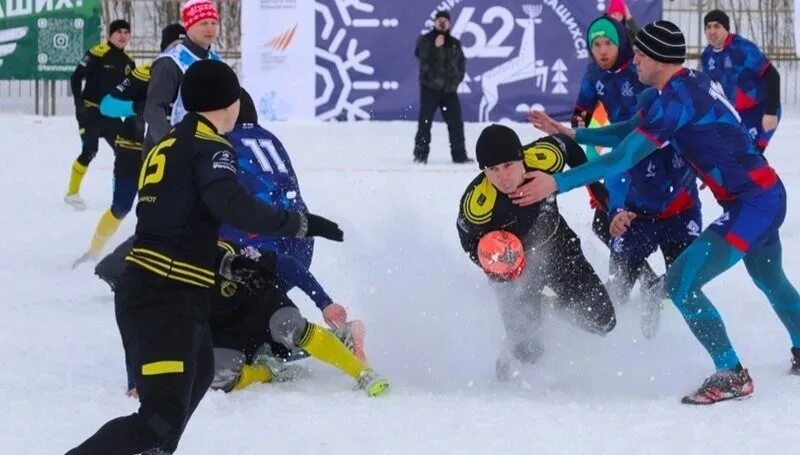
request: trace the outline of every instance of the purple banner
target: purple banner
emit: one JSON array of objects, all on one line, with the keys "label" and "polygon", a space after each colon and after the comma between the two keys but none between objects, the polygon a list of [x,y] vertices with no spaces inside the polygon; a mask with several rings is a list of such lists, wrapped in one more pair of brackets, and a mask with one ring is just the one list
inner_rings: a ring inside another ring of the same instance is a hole
[{"label": "purple banner", "polygon": [[[461,40],[467,60],[465,78],[459,89],[465,121],[524,120],[530,107],[541,106],[553,115],[564,119],[572,112],[583,72],[590,59],[585,37],[587,25],[605,10],[608,0],[500,0],[489,2],[478,0],[419,0],[408,2],[376,0],[316,0],[316,116],[325,120],[416,120],[419,102],[418,63],[413,54],[417,37],[430,29],[437,8],[450,9],[452,34]],[[642,25],[660,18],[662,13],[662,0],[627,0],[636,21]]]}]

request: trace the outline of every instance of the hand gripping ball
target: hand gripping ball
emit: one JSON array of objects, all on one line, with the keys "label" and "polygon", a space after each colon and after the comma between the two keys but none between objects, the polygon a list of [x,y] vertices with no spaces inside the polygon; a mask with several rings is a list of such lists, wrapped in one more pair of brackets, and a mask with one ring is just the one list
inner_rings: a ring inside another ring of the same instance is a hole
[{"label": "hand gripping ball", "polygon": [[480,264],[486,272],[496,275],[502,276],[516,274],[520,272],[524,262],[524,251],[523,246],[519,238],[510,232],[501,230],[489,232],[482,237],[478,244],[478,256]]}]

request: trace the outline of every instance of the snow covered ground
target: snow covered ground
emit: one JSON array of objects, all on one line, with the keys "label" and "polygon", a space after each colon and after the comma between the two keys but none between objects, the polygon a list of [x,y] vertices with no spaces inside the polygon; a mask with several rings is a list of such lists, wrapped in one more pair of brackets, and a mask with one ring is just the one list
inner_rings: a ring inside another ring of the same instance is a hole
[{"label": "snow covered ground", "polygon": [[[642,339],[634,306],[619,308],[617,329],[605,339],[586,334],[555,317],[547,323],[547,352],[539,364],[525,372],[525,384],[510,386],[494,381],[494,361],[503,331],[492,297],[481,274],[461,252],[455,229],[458,198],[478,167],[450,165],[443,125],[436,124],[431,164],[423,168],[410,163],[415,124],[399,123],[317,124],[286,123],[267,125],[283,140],[293,158],[310,209],[340,222],[346,235],[343,245],[319,240],[313,270],[335,298],[368,325],[367,349],[374,367],[392,379],[393,393],[376,400],[350,390],[351,381],[329,367],[313,364],[311,377],[291,384],[261,385],[235,394],[208,393],[183,436],[179,454],[337,453],[348,454],[508,453],[621,454],[795,453],[800,443],[800,378],[788,376],[789,346],[787,334],[740,264],[707,287],[708,294],[723,313],[732,339],[757,385],[753,399],[704,407],[687,407],[678,400],[712,371],[712,364],[673,308],[666,309],[660,334],[653,340]],[[79,148],[74,119],[66,117],[44,119],[3,113],[0,118],[2,144],[0,266],[0,452],[12,454],[56,454],[76,445],[111,417],[135,411],[138,402],[123,396],[124,374],[121,345],[114,320],[111,293],[87,265],[73,272],[69,264],[85,250],[99,215],[110,202],[112,153],[104,145],[87,175],[82,192],[90,207],[86,212],[73,212],[62,201],[70,166]],[[797,158],[800,122],[786,115],[768,155],[788,186],[790,212],[782,230],[788,275],[800,286],[800,209],[800,162]],[[584,250],[602,277],[606,278],[607,250],[591,235],[589,206],[582,191],[559,197],[563,213],[583,239]],[[295,299],[310,319],[321,320],[318,310],[299,293]],[[703,193],[706,224],[720,213],[707,191]],[[133,231],[135,219],[131,215],[113,241],[120,241]],[[524,142],[538,135],[529,125],[514,125]],[[471,149],[482,125],[467,125],[467,142]]]}]

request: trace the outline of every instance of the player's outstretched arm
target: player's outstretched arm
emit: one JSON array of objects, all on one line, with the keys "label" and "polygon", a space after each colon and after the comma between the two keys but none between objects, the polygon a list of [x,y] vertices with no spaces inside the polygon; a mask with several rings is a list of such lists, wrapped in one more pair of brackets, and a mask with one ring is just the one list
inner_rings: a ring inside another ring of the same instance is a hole
[{"label": "player's outstretched arm", "polygon": [[558,192],[563,193],[613,175],[622,173],[628,170],[645,157],[654,151],[653,145],[648,138],[639,132],[634,130],[626,136],[612,152],[603,155],[591,162],[554,176]]},{"label": "player's outstretched arm", "polygon": [[637,122],[637,117],[633,117],[626,121],[611,124],[604,127],[592,128],[575,128],[575,141],[582,144],[603,146],[606,147],[617,147],[627,135],[635,129]]},{"label": "player's outstretched arm", "polygon": [[647,137],[637,131],[633,131],[611,152],[603,155],[593,161],[570,170],[553,175],[538,171],[526,173],[524,177],[529,180],[524,184],[511,196],[515,205],[526,206],[534,204],[557,192],[564,193],[578,187],[584,186],[612,175],[621,173],[628,170],[654,150],[653,145]]}]

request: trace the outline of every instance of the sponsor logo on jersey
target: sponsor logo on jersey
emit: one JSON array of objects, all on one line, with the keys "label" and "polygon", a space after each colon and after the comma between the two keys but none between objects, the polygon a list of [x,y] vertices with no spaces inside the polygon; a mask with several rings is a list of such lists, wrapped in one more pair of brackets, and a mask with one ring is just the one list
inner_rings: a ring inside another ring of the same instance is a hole
[{"label": "sponsor logo on jersey", "polygon": [[712,223],[715,225],[722,226],[730,220],[730,217],[729,212],[724,212],[724,213]]},{"label": "sponsor logo on jersey", "polygon": [[626,97],[630,97],[634,96],[634,88],[632,85],[629,81],[625,81],[621,88],[621,94]]},{"label": "sponsor logo on jersey", "polygon": [[212,158],[212,165],[213,169],[222,169],[227,170],[235,174],[237,173],[237,169],[234,154],[227,150],[222,150],[215,153]]},{"label": "sponsor logo on jersey", "polygon": [[689,235],[695,237],[699,237],[700,233],[700,227],[696,221],[692,220],[687,224],[687,231]]}]

